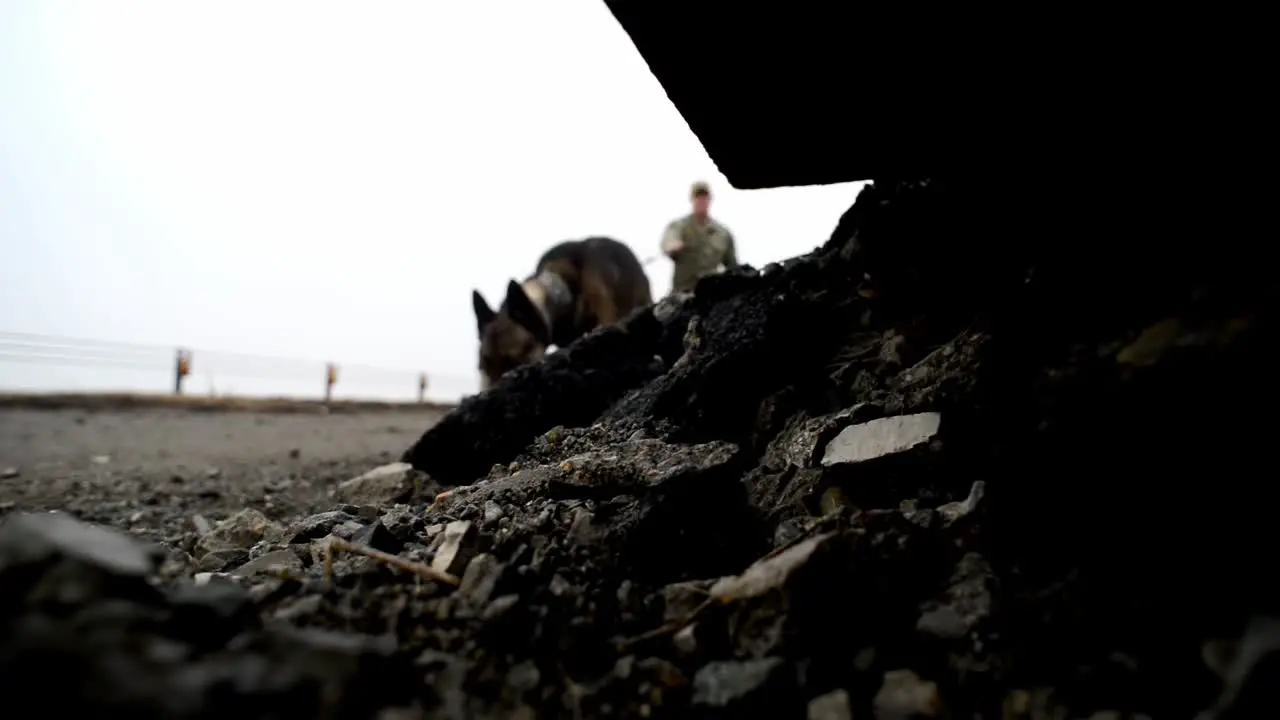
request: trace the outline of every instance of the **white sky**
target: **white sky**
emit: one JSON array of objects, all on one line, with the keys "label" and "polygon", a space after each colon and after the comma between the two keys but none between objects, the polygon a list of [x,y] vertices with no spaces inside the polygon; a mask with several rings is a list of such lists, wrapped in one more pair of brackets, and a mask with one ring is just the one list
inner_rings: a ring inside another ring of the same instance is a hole
[{"label": "white sky", "polygon": [[[179,0],[0,0],[0,329],[428,370],[440,397],[474,390],[476,339],[469,294],[475,286],[495,305],[508,278],[526,276],[541,253],[554,242],[601,233],[627,242],[642,260],[655,254],[663,224],[686,211],[691,181],[706,178],[716,194],[711,213],[735,232],[740,259],[756,266],[809,251],[825,239],[861,184],[739,192],[729,187],[615,20],[600,0],[337,1],[248,0],[202,3]],[[0,388],[93,384],[93,371],[0,363]],[[648,266],[655,297],[669,289],[671,265],[664,259]],[[278,380],[270,388],[244,380],[244,391],[289,392]]]}]

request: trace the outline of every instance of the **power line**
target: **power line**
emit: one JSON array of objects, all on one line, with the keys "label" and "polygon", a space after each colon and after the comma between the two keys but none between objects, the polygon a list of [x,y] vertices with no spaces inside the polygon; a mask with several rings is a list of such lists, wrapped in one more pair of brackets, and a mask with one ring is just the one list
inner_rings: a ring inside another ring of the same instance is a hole
[{"label": "power line", "polygon": [[[321,381],[330,364],[339,370],[339,385],[417,388],[423,373],[418,370],[357,363],[348,364],[245,353],[74,337],[0,330],[0,364],[19,364],[131,370],[172,375],[177,371],[178,352],[183,353],[190,365],[182,375],[220,381],[231,378],[277,381]],[[438,389],[442,387],[465,389],[474,384],[474,378],[461,375],[427,373],[428,385]],[[176,391],[182,387],[180,379]]]},{"label": "power line", "polygon": [[[46,334],[0,331],[0,349],[16,348],[24,350],[35,349],[57,349],[66,351],[93,350],[100,352],[158,353],[173,354],[176,346],[151,345],[138,343],[78,338]],[[205,362],[220,360],[237,363],[258,364],[326,365],[328,361],[291,357],[285,357],[217,350],[182,345],[178,346]],[[366,364],[340,364],[344,370],[357,370],[379,372],[396,372],[417,373],[422,371],[408,368],[396,368]]]},{"label": "power line", "polygon": [[29,353],[18,354],[8,353],[0,351],[0,362],[15,363],[73,365],[92,367],[112,366],[122,368],[163,372],[169,369],[167,365],[162,363],[151,365],[119,359],[96,357],[81,357],[58,355],[49,355]]}]

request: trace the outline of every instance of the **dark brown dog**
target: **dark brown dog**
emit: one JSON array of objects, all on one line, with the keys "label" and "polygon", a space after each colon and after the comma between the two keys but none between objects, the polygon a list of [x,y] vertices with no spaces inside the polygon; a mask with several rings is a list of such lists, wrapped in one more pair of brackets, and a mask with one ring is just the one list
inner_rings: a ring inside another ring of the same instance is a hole
[{"label": "dark brown dog", "polygon": [[593,237],[578,241],[564,242],[551,248],[539,260],[534,274],[522,282],[509,281],[505,299],[497,312],[491,309],[478,291],[473,291],[473,302],[481,344],[479,369],[482,375],[482,389],[486,389],[502,375],[517,367],[541,359],[549,346],[564,347],[597,327],[618,322],[633,310],[652,303],[650,284],[641,264],[628,246],[610,238]]}]

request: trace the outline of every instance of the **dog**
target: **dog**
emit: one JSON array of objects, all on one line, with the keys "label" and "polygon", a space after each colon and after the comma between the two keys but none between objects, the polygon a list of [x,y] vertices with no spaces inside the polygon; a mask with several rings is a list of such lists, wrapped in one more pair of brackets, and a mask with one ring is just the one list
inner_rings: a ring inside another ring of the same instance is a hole
[{"label": "dog", "polygon": [[522,282],[509,281],[505,298],[498,311],[493,311],[478,291],[473,290],[472,298],[480,342],[479,361],[482,390],[488,389],[503,375],[518,367],[541,360],[549,346],[564,347],[598,327],[617,323],[634,310],[653,304],[649,279],[635,254],[623,243],[607,237],[592,237],[581,240],[564,242],[551,247],[539,260],[534,273]]}]

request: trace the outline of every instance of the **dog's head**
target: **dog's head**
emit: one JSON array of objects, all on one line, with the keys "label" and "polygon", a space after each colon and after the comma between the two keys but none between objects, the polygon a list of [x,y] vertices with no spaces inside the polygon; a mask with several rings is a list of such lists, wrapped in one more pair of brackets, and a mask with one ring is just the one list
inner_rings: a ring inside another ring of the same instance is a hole
[{"label": "dog's head", "polygon": [[550,333],[542,314],[518,283],[510,281],[505,300],[496,312],[490,308],[478,291],[473,291],[473,302],[480,342],[479,361],[483,389],[487,389],[504,374],[518,367],[541,359],[550,343]]}]

